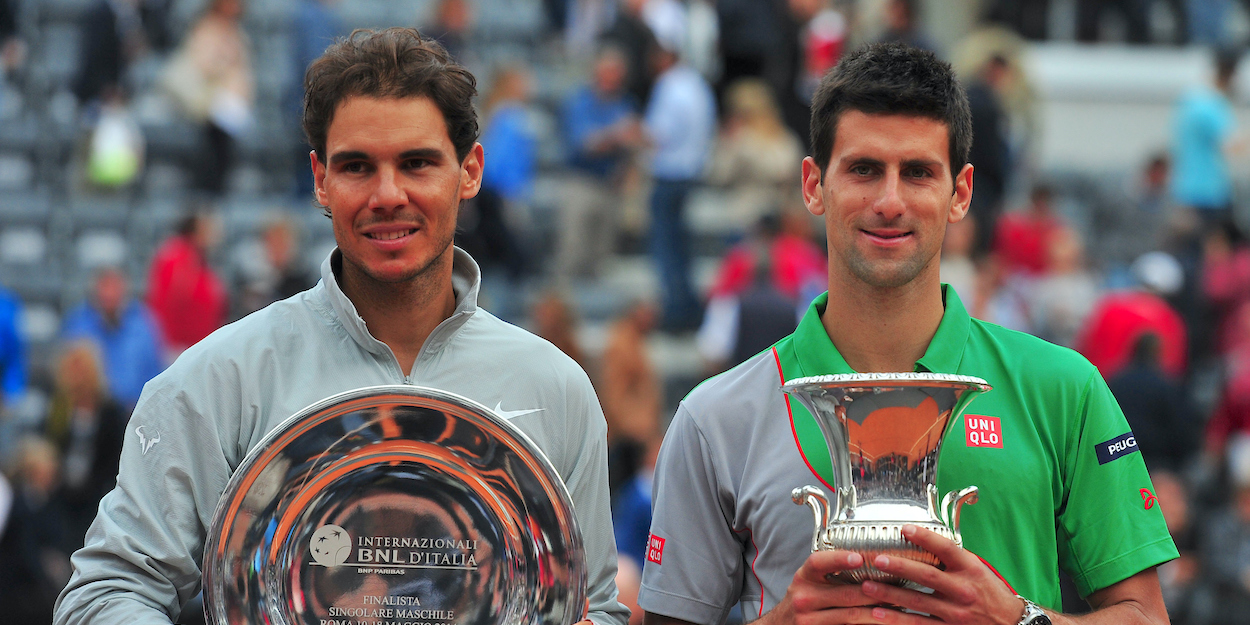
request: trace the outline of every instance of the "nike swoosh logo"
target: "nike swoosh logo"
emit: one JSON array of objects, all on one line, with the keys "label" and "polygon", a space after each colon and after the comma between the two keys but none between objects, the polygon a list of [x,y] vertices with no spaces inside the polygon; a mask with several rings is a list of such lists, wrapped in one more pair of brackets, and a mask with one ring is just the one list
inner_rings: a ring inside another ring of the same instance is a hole
[{"label": "nike swoosh logo", "polygon": [[510,420],[516,417],[543,411],[543,408],[529,409],[510,411],[504,410],[501,406],[502,402],[498,402],[493,411],[500,416],[507,420]]}]

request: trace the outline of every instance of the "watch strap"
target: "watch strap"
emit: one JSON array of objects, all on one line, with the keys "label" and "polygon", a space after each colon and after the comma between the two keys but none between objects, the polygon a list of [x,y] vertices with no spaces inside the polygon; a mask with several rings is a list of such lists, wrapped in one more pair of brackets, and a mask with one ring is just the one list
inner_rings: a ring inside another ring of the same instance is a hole
[{"label": "watch strap", "polygon": [[1043,610],[1033,602],[1026,598],[1017,594],[1016,596],[1024,602],[1024,611],[1017,625],[1052,625],[1052,622]]}]

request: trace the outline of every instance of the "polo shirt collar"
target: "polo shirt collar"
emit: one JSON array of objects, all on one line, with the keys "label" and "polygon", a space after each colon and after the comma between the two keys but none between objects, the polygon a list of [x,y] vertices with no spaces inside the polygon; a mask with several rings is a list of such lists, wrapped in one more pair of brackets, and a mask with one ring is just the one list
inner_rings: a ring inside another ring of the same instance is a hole
[{"label": "polo shirt collar", "polygon": [[[961,361],[970,331],[971,319],[955,290],[946,284],[942,284],[944,314],[937,330],[925,353],[915,366],[916,372],[956,373]],[[799,323],[793,335],[802,376],[855,373],[832,343],[821,321],[820,317],[827,305],[829,295],[827,291],[815,299]]]}]

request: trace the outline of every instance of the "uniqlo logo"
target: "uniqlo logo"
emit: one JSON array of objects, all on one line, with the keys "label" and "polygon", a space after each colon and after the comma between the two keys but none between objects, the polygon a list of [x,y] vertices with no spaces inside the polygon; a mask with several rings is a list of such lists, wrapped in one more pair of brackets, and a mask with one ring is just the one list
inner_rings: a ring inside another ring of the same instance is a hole
[{"label": "uniqlo logo", "polygon": [[968,447],[978,447],[1003,448],[1003,441],[1000,418],[996,417],[980,415],[966,415],[965,420],[966,441]]},{"label": "uniqlo logo", "polygon": [[662,557],[665,541],[666,540],[651,533],[649,537],[648,542],[646,557],[648,561],[658,564],[662,564]]}]

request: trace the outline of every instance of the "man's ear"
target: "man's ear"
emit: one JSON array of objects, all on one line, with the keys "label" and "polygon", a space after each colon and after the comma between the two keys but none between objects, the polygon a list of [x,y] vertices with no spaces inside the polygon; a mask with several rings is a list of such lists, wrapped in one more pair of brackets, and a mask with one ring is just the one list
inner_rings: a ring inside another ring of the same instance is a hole
[{"label": "man's ear", "polygon": [[312,172],[314,179],[314,191],[317,202],[323,206],[329,207],[328,197],[325,190],[324,182],[326,174],[326,165],[319,160],[315,150],[309,152]]},{"label": "man's ear", "polygon": [[462,163],[461,178],[460,199],[468,199],[476,196],[480,190],[484,167],[484,151],[481,143],[476,143],[467,155]]},{"label": "man's ear", "polygon": [[974,166],[967,162],[955,177],[954,193],[948,217],[948,223],[955,223],[963,219],[969,209],[973,191],[973,172]]},{"label": "man's ear", "polygon": [[818,165],[813,158],[809,156],[802,161],[802,191],[805,204],[810,213],[818,216],[824,214],[822,173]]}]

